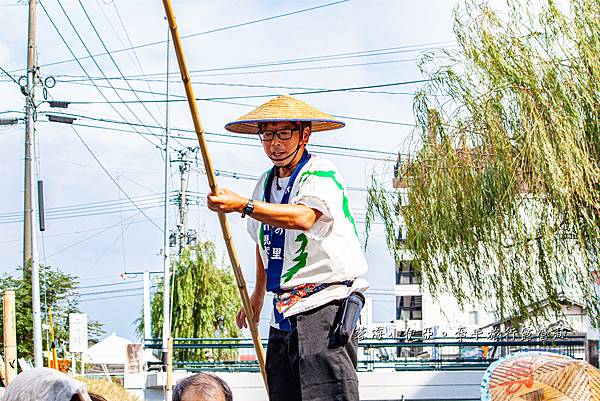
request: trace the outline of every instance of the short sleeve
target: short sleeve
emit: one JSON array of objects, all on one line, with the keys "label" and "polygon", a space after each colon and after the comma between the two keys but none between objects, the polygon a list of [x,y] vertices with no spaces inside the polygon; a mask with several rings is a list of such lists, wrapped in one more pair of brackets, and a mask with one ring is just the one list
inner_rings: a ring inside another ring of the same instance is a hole
[{"label": "short sleeve", "polygon": [[307,232],[308,236],[315,240],[321,240],[328,236],[332,230],[335,218],[341,215],[341,208],[343,203],[344,191],[344,182],[338,171],[332,163],[316,163],[301,174],[298,193],[290,202],[296,204],[301,204],[320,211],[323,214]]}]

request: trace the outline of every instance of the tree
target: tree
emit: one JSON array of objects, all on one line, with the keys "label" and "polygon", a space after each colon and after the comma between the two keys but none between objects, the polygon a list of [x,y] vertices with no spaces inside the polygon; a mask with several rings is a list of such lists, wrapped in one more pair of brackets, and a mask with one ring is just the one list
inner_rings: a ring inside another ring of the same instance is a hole
[{"label": "tree", "polygon": [[[185,248],[180,260],[172,263],[173,278],[172,291],[172,338],[235,338],[240,336],[240,332],[235,323],[235,317],[240,306],[239,297],[234,277],[230,269],[218,265],[213,242],[206,241],[197,245],[195,249]],[[153,338],[162,338],[163,308],[163,287],[161,283],[152,298],[151,307],[152,326],[151,331]],[[205,360],[205,354],[199,350],[176,350],[173,354],[180,360]],[[137,334],[143,338],[143,316],[137,320]]]},{"label": "tree", "polygon": [[[415,96],[414,107],[417,124],[414,139],[420,144],[418,151],[400,163],[397,174],[408,184],[408,192],[390,194],[375,182],[370,189],[367,216],[368,223],[378,216],[384,219],[388,246],[398,258],[404,249],[411,253],[433,295],[448,291],[463,304],[481,304],[496,308],[500,316],[540,312],[548,304],[557,312],[562,298],[575,299],[585,304],[594,321],[598,324],[599,305],[592,276],[598,268],[600,237],[600,35],[600,3],[596,0],[571,0],[559,6],[552,0],[508,0],[505,12],[494,11],[485,1],[468,0],[455,13],[455,33],[459,48],[426,55],[419,66],[430,82]],[[400,221],[408,228],[404,245],[395,240]]]},{"label": "tree", "polygon": [[[80,313],[79,304],[78,277],[64,273],[57,269],[53,269],[49,266],[40,265],[39,271],[40,281],[40,294],[42,309],[42,323],[48,323],[48,309],[52,308],[55,345],[68,344],[69,338],[69,324],[68,319],[69,313]],[[22,270],[16,270],[14,277],[6,274],[0,279],[0,291],[11,289],[15,291],[16,326],[18,356],[33,359],[33,324],[32,301],[31,268]],[[91,319],[88,323],[89,337],[92,341],[96,339],[103,333],[102,324]],[[47,349],[46,336],[43,336],[43,350]],[[60,355],[61,347],[57,345],[57,350]],[[0,329],[4,322],[0,321]],[[0,311],[4,306],[0,305]],[[0,344],[4,339],[0,338]]]}]

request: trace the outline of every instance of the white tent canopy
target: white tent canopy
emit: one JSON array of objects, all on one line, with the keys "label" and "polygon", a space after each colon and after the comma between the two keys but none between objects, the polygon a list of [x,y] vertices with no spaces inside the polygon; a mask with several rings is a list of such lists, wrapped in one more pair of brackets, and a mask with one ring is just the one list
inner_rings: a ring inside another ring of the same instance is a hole
[{"label": "white tent canopy", "polygon": [[133,343],[132,341],[122,337],[117,336],[116,333],[113,333],[102,340],[88,349],[84,356],[85,363],[112,365],[124,365],[126,359],[127,345]]}]

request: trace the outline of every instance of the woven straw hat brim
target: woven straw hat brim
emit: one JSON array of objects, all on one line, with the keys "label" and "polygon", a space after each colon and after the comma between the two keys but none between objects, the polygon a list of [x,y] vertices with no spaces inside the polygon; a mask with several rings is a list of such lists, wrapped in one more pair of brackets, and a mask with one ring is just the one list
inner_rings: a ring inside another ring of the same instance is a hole
[{"label": "woven straw hat brim", "polygon": [[304,102],[287,95],[282,95],[265,103],[249,113],[226,125],[225,129],[231,132],[246,134],[257,134],[259,123],[278,122],[311,122],[312,132],[331,130],[344,127],[345,123],[311,106]]}]

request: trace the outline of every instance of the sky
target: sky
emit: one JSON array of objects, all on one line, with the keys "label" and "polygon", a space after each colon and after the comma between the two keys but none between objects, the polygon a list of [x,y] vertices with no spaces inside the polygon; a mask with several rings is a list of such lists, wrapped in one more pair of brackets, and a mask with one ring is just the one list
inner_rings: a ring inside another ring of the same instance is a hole
[{"label": "sky", "polygon": [[[39,105],[36,127],[39,178],[45,182],[46,231],[38,236],[40,262],[80,277],[81,310],[104,324],[104,330],[135,339],[133,322],[142,311],[142,271],[162,271],[163,215],[161,199],[164,188],[163,134],[166,118],[167,48],[170,56],[169,98],[179,100],[184,93],[171,45],[167,47],[167,28],[161,1],[117,0],[45,0],[37,11],[37,50],[42,80],[48,84],[48,99],[70,101],[69,109],[51,109],[45,101]],[[446,0],[410,1],[393,0],[211,1],[172,1],[196,96],[205,100],[197,102],[202,122],[207,135],[214,169],[228,173],[218,176],[219,185],[250,197],[256,177],[271,166],[256,138],[227,137],[223,126],[269,99],[268,95],[381,85],[371,89],[294,95],[300,99],[347,122],[344,129],[311,135],[312,150],[332,160],[344,175],[362,239],[364,235],[365,190],[373,177],[390,186],[395,155],[411,136],[413,122],[412,95],[423,83],[410,83],[424,79],[417,65],[420,56],[429,49],[453,46],[452,13],[455,2]],[[0,128],[0,170],[3,176],[0,201],[0,274],[15,274],[22,262],[22,231],[24,124]],[[386,247],[381,224],[374,224],[366,250],[375,321],[388,322],[395,318],[394,263]],[[20,1],[0,0],[0,65],[18,80],[26,68],[27,5]],[[186,176],[191,194],[187,225],[199,232],[202,239],[215,241],[220,256],[227,258],[216,215],[206,209],[204,200],[208,187],[200,159]],[[170,158],[177,158],[178,150],[197,145],[186,102],[169,102],[169,125],[177,139],[171,141]],[[228,216],[233,238],[251,291],[254,279],[254,246],[238,213]],[[0,75],[0,117],[23,117],[24,99],[17,84]],[[47,122],[47,112],[64,112],[79,115],[74,125]],[[177,163],[172,165],[168,188],[177,192],[180,180]],[[264,307],[260,333],[266,334],[268,310]],[[171,229],[178,210],[173,206],[168,209]],[[77,64],[60,34],[81,62]],[[86,56],[106,52],[104,45],[113,55]],[[37,99],[44,99],[40,86]]]}]

